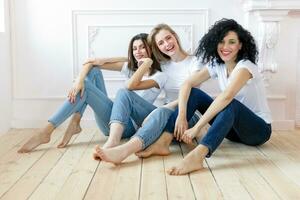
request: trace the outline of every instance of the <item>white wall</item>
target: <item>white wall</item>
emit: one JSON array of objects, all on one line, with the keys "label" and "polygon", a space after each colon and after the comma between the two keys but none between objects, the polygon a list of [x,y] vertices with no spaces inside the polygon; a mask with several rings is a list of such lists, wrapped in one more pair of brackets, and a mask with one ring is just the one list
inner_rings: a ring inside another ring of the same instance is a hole
[{"label": "white wall", "polygon": [[[10,127],[12,109],[11,94],[11,73],[10,52],[10,47],[9,26],[9,19],[8,12],[7,1],[4,1],[5,5],[4,21],[5,23],[4,29],[5,33],[0,31],[0,112],[0,134],[2,134],[6,132]],[[2,11],[0,14],[3,15]]]},{"label": "white wall", "polygon": [[[49,116],[62,102],[72,84],[72,80],[86,56],[107,56],[126,55],[127,41],[132,32],[149,31],[152,25],[163,22],[169,23],[177,28],[187,48],[195,49],[198,40],[210,25],[222,17],[233,18],[250,29],[254,35],[258,35],[257,17],[253,13],[249,19],[243,9],[244,0],[229,0],[225,1],[211,0],[191,0],[187,2],[179,0],[168,0],[164,1],[154,0],[143,3],[137,0],[128,1],[80,0],[67,0],[63,1],[57,0],[46,1],[26,0],[12,0],[11,4],[13,29],[12,27],[13,67],[13,102],[12,123],[13,127],[37,127],[44,123]],[[275,121],[276,127],[286,129],[293,128],[297,114],[296,85],[300,82],[296,75],[297,71],[299,50],[298,43],[300,33],[299,24],[300,15],[294,13],[293,16],[287,14],[281,22],[281,30],[276,50],[278,61],[278,73],[272,76],[268,89],[269,101]],[[110,88],[112,97],[122,79],[115,73],[105,73],[106,85]],[[94,119],[89,111],[83,118],[88,121]],[[207,87],[211,92],[215,94],[215,87]]]}]

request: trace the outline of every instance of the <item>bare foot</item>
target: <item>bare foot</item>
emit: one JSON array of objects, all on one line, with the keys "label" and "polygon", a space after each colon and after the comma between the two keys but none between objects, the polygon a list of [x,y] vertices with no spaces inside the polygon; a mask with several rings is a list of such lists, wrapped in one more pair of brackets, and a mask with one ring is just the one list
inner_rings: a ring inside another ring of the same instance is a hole
[{"label": "bare foot", "polygon": [[73,135],[80,133],[82,130],[80,126],[80,122],[81,116],[79,113],[75,113],[72,118],[67,128],[63,138],[61,142],[56,146],[59,148],[64,148],[69,142]]},{"label": "bare foot", "polygon": [[100,149],[100,147],[101,146],[97,145],[95,147],[95,152],[93,154],[93,159],[95,160],[99,160],[100,162],[101,159],[99,154],[98,153]]},{"label": "bare foot", "polygon": [[101,160],[115,164],[119,164],[128,156],[122,150],[117,147],[113,148],[105,149],[103,149],[98,146],[96,146],[94,156],[94,160],[96,154],[98,159],[99,156]]},{"label": "bare foot", "polygon": [[31,151],[38,146],[42,144],[48,143],[50,140],[50,134],[42,132],[38,132],[38,133],[31,137],[18,151],[18,153],[27,153]]},{"label": "bare foot", "polygon": [[148,148],[143,151],[137,152],[136,155],[137,156],[141,158],[146,158],[152,155],[156,155],[165,156],[170,154],[169,146],[173,138],[174,137],[170,134],[166,132],[164,132],[162,136],[154,143],[148,147]]},{"label": "bare foot", "polygon": [[[121,142],[112,141],[108,141],[110,140],[106,141],[102,148],[102,149],[106,149],[114,147],[119,145],[120,143]],[[98,144],[95,148],[95,153],[94,151],[93,156],[94,160],[101,160],[100,156],[98,155],[97,150],[101,149],[100,148],[100,147]]]},{"label": "bare foot", "polygon": [[200,145],[197,147],[188,154],[187,155],[177,166],[172,167],[168,170],[167,171],[168,174],[173,175],[184,175],[189,173],[195,171],[203,169],[203,163],[205,156],[206,155],[208,151],[207,148],[202,145],[200,147]]},{"label": "bare foot", "polygon": [[58,148],[62,148],[66,147],[66,146],[69,142],[73,135],[80,133],[82,130],[82,129],[79,124],[72,123],[72,124],[70,123],[66,131],[62,140],[57,146]]},{"label": "bare foot", "polygon": [[108,140],[107,140],[103,146],[102,149],[106,149],[114,147],[119,145],[120,143],[119,139],[118,141]]}]

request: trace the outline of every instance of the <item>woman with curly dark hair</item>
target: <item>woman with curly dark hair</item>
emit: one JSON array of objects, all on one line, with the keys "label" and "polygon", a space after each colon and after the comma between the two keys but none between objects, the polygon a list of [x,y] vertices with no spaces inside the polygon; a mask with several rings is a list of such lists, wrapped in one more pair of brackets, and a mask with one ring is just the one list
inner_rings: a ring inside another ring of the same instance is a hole
[{"label": "woman with curly dark hair", "polygon": [[[225,138],[232,141],[254,146],[262,144],[269,140],[271,133],[271,114],[267,102],[263,81],[256,64],[257,55],[258,55],[255,42],[251,34],[235,21],[231,19],[222,19],[214,24],[200,42],[196,52],[196,56],[201,59],[204,64],[209,64],[203,70],[196,72],[182,85],[179,95],[179,103],[178,108],[171,116],[166,127],[166,131],[170,133],[174,133],[174,137],[187,143],[191,143],[195,137],[200,137],[197,147],[193,150],[176,166],[171,168],[168,172],[172,175],[179,175],[202,169],[205,156],[209,158]],[[222,92],[214,99],[199,89],[192,88],[211,78],[217,78]],[[197,109],[203,115],[193,128],[187,129],[187,122],[193,115]],[[199,135],[200,131],[208,122],[211,126],[202,137]]]}]

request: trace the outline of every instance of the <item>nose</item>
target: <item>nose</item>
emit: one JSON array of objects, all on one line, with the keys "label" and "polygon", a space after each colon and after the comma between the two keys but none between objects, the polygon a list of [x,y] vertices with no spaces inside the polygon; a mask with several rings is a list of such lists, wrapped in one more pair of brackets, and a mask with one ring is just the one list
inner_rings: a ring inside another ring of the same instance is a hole
[{"label": "nose", "polygon": [[222,46],[222,48],[226,49],[230,46],[229,45],[228,43],[224,43]]},{"label": "nose", "polygon": [[168,46],[169,46],[170,42],[169,41],[165,41],[165,45]]}]

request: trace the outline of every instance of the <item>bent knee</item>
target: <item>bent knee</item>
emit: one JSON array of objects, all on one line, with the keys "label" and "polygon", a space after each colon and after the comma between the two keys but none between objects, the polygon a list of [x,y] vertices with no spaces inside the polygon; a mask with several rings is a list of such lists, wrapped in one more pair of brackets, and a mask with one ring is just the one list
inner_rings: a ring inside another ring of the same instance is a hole
[{"label": "bent knee", "polygon": [[123,98],[131,96],[129,95],[134,91],[131,91],[125,88],[120,88],[122,89],[119,89],[116,95],[117,98]]}]

